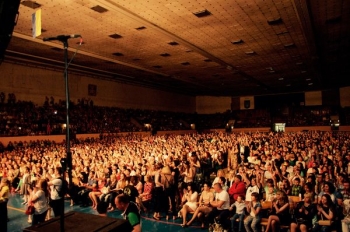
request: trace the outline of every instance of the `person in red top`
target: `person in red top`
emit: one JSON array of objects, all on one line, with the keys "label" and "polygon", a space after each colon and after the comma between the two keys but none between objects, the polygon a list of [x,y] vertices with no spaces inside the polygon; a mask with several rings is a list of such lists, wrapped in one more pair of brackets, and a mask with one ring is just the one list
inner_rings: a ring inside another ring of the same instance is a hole
[{"label": "person in red top", "polygon": [[229,190],[229,195],[232,196],[236,202],[238,196],[242,195],[244,196],[246,192],[246,188],[245,184],[242,180],[242,177],[240,175],[236,175],[235,178],[234,182],[231,186]]}]

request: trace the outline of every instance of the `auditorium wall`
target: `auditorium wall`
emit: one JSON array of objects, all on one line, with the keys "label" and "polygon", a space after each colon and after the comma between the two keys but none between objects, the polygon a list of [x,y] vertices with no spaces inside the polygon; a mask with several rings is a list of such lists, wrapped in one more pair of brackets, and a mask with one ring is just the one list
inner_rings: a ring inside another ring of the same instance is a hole
[{"label": "auditorium wall", "polygon": [[231,109],[231,105],[232,99],[231,97],[225,97],[205,96],[197,96],[196,99],[196,112],[199,114],[210,114],[221,113],[226,112],[226,111]]},{"label": "auditorium wall", "polygon": [[[105,80],[73,74],[69,74],[70,100],[77,103],[78,99],[84,98],[93,100],[95,105],[126,108],[145,109],[168,111],[173,111],[191,113],[195,112],[196,106],[196,99],[195,97],[158,90],[131,85]],[[6,93],[6,98],[8,93],[14,93],[17,100],[21,100],[32,101],[41,106],[45,100],[45,96],[53,96],[56,102],[60,99],[65,101],[65,86],[62,72],[44,69],[12,64],[4,62],[0,67],[0,79],[1,83],[0,87],[0,91]],[[96,86],[95,91],[96,96],[88,95],[88,85]]]}]

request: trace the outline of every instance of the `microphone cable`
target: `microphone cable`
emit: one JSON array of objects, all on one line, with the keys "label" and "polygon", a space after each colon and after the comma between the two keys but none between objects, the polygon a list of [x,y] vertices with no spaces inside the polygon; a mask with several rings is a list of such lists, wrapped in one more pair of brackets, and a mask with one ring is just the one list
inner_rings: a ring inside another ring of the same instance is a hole
[{"label": "microphone cable", "polygon": [[67,70],[69,66],[73,60],[82,44],[83,44],[83,39],[84,38],[80,37],[80,41],[77,48],[76,49],[76,50],[70,60],[67,65]]}]

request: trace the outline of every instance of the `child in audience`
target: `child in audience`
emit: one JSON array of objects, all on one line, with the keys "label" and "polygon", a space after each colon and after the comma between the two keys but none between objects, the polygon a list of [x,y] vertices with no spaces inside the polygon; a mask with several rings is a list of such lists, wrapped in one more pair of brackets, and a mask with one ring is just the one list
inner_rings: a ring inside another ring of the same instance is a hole
[{"label": "child in audience", "polygon": [[239,222],[238,231],[241,232],[242,230],[243,223],[246,210],[246,206],[244,196],[240,196],[242,195],[238,196],[236,201],[230,206],[229,210],[232,211],[235,207],[235,213],[231,220],[231,226],[232,232],[234,232],[235,225],[236,219],[239,219]]}]

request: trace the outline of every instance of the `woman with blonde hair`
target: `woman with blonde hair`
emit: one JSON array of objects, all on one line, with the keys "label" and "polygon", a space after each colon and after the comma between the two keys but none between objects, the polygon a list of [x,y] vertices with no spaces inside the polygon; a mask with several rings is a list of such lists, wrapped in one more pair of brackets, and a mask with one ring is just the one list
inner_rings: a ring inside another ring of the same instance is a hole
[{"label": "woman with blonde hair", "polygon": [[294,210],[295,217],[295,221],[291,223],[290,227],[290,231],[293,232],[297,232],[295,231],[299,230],[302,232],[307,232],[311,227],[312,229],[312,220],[316,214],[316,208],[314,203],[313,205],[313,195],[310,193],[305,193],[304,196],[304,201],[299,202]]}]

